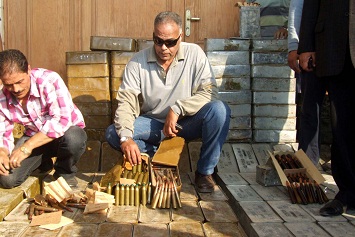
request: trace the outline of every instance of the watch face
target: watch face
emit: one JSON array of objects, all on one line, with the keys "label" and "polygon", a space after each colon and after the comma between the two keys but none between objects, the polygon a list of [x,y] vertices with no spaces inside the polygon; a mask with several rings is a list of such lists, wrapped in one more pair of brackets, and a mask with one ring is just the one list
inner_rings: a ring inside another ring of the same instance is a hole
[{"label": "watch face", "polygon": [[129,137],[121,137],[120,141],[121,143],[126,141],[129,140]]},{"label": "watch face", "polygon": [[24,147],[21,147],[20,149],[23,153],[27,155],[28,153],[29,155],[29,153],[26,147],[22,146]]}]

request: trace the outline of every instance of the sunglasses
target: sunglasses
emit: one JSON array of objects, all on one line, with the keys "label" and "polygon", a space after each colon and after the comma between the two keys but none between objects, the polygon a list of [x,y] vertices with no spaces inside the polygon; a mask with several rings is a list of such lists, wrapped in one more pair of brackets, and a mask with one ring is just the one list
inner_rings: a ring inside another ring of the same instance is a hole
[{"label": "sunglasses", "polygon": [[181,33],[176,39],[172,39],[164,40],[154,35],[154,32],[153,34],[153,38],[154,44],[156,44],[158,46],[166,45],[164,46],[169,47],[174,47],[177,43],[181,36]]}]

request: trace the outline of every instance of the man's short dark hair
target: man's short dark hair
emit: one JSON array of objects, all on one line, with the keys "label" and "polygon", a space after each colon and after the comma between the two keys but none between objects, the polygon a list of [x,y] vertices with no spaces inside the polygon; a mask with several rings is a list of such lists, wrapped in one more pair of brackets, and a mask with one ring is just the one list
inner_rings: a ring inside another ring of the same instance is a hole
[{"label": "man's short dark hair", "polygon": [[28,63],[27,59],[24,54],[20,51],[16,49],[9,49],[1,52],[0,53],[0,78],[7,74],[11,74],[15,72],[27,73],[28,69]]},{"label": "man's short dark hair", "polygon": [[182,28],[182,21],[181,17],[177,13],[169,11],[164,11],[166,12],[160,12],[156,17],[154,21],[154,26],[156,26],[163,23],[168,23],[172,21],[176,23],[179,27],[181,30]]}]

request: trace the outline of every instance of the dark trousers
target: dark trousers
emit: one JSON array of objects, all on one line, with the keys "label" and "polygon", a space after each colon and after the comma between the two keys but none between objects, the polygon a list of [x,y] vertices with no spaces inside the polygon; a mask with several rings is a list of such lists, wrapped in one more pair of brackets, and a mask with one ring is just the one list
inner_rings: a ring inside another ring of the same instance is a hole
[{"label": "dark trousers", "polygon": [[354,120],[355,108],[355,69],[351,62],[349,54],[346,58],[345,66],[343,70],[339,75],[323,78],[327,82],[329,98],[331,106],[331,113],[333,141],[331,152],[331,164],[332,174],[340,192],[336,194],[335,198],[348,205],[355,207],[355,157],[354,153],[355,145],[355,141],[354,137],[355,131],[355,124]]},{"label": "dark trousers", "polygon": [[[87,134],[81,127],[73,126],[66,131],[62,137],[56,139],[51,142],[44,145],[33,150],[30,156],[21,162],[21,166],[15,169],[11,170],[9,176],[0,176],[0,186],[4,188],[12,188],[21,185],[29,176],[34,171],[38,168],[45,167],[47,168],[53,166],[51,158],[56,156],[56,160],[54,164],[55,176],[62,176],[65,178],[69,178],[76,175],[77,171],[77,167],[75,165],[79,160],[82,154],[85,152],[86,148]],[[23,136],[17,141],[15,148],[19,148],[23,143],[31,137]]]},{"label": "dark trousers", "polygon": [[302,71],[300,75],[301,79],[301,84],[302,102],[299,132],[298,131],[299,149],[303,150],[314,164],[317,165],[319,161],[320,155],[320,145],[321,141],[320,136],[320,117],[322,105],[325,96],[326,90],[326,84],[324,80],[320,79],[316,76],[314,72],[310,72]]}]

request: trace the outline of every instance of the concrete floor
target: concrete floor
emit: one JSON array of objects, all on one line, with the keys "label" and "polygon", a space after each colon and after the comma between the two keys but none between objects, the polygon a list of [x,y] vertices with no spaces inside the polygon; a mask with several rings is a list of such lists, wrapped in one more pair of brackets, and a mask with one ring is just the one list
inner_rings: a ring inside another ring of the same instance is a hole
[{"label": "concrete floor", "polygon": [[[153,209],[149,206],[112,206],[106,212],[98,214],[83,214],[83,210],[77,209],[72,212],[65,211],[63,215],[73,222],[63,227],[53,230],[49,230],[35,226],[30,226],[24,211],[28,204],[23,198],[24,190],[31,198],[39,189],[39,182],[37,177],[32,177],[18,189],[13,191],[13,196],[8,196],[3,201],[4,221],[0,222],[0,236],[169,236],[294,236],[353,236],[355,229],[355,213],[347,213],[337,217],[323,217],[319,215],[318,211],[322,204],[292,204],[284,186],[264,186],[257,182],[256,167],[267,160],[267,150],[287,150],[293,148],[293,144],[285,144],[279,145],[265,144],[225,143],[215,177],[216,185],[213,194],[205,194],[196,192],[192,181],[200,146],[200,142],[191,142],[184,147],[179,163],[179,168],[182,185],[180,196],[182,201],[182,207],[175,209]],[[77,176],[79,183],[77,191],[84,190],[96,181],[100,181],[102,176],[119,160],[120,154],[113,150],[105,143],[92,141],[88,143],[88,148],[78,165],[80,172]],[[322,185],[329,200],[333,198],[337,189],[331,175],[322,171],[325,181]],[[0,190],[4,194],[10,195],[8,190]],[[48,181],[50,176],[43,178]]]}]

